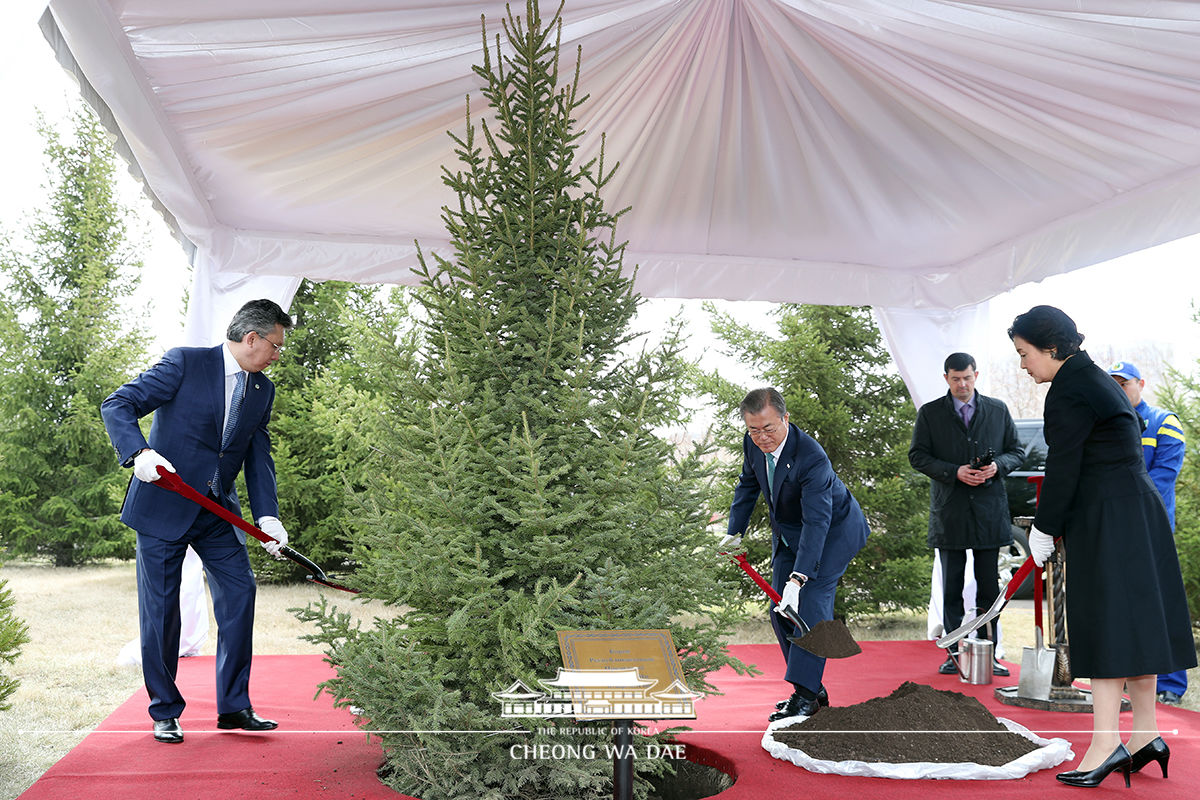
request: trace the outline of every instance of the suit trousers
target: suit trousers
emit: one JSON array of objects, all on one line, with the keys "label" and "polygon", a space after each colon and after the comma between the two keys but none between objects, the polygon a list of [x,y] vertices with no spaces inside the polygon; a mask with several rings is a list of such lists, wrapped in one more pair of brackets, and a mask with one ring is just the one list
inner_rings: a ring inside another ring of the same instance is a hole
[{"label": "suit trousers", "polygon": [[[961,626],[965,613],[963,594],[967,550],[961,549],[949,550],[940,547],[938,552],[942,567],[943,593],[942,603],[944,632],[948,633]],[[974,573],[976,585],[976,612],[981,613],[992,606],[999,594],[999,581],[998,564],[999,548],[972,549]],[[997,619],[985,626],[983,632],[997,648],[999,644],[999,624]],[[957,653],[957,646],[952,646],[951,650]]]},{"label": "suit trousers", "polygon": [[218,631],[216,658],[216,704],[218,713],[236,712],[251,706],[248,689],[252,653],[252,639],[256,584],[245,546],[235,534],[233,526],[203,509],[183,537],[174,541],[165,541],[139,531],[137,535],[137,572],[143,676],[150,700],[149,713],[153,720],[176,718],[182,714],[186,703],[176,685],[180,631],[179,596],[182,564],[189,544],[202,560],[208,579]]},{"label": "suit trousers", "polygon": [[[821,686],[826,660],[792,644],[787,637],[798,635],[789,621],[774,611],[772,606],[770,618],[786,664],[785,679],[792,684],[802,686],[815,694]],[[840,573],[829,575],[820,575],[809,579],[800,593],[799,616],[811,627],[822,621],[832,620],[833,616],[835,592],[841,577]],[[778,542],[772,562],[772,586],[781,595],[795,564],[795,553],[789,548]]]}]

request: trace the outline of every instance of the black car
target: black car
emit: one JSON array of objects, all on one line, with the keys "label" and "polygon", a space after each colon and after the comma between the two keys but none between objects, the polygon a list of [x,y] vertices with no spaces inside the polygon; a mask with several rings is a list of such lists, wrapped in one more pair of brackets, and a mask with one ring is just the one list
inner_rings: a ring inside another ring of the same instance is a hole
[{"label": "black car", "polygon": [[[1047,448],[1043,435],[1043,421],[1039,419],[1017,419],[1015,423],[1020,441],[1026,452],[1025,458],[1020,467],[1006,476],[1005,485],[1011,516],[1014,520],[1012,527],[1013,541],[1008,547],[1001,548],[999,558],[999,568],[1002,585],[1007,582],[1029,555],[1027,530],[1014,521],[1022,517],[1031,518],[1035,515],[1036,499],[1036,484],[1029,482],[1027,478],[1044,474]],[[1028,577],[1014,596],[1018,598],[1032,597],[1032,579]]]}]

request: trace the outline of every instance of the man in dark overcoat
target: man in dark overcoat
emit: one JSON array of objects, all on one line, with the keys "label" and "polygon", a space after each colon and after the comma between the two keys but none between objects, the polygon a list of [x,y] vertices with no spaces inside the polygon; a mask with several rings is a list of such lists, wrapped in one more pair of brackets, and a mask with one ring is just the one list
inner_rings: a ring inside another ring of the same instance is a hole
[{"label": "man in dark overcoat", "polygon": [[[966,353],[952,353],[944,362],[944,377],[949,387],[947,394],[920,407],[909,451],[910,465],[931,479],[928,545],[937,549],[942,575],[943,628],[947,633],[961,626],[965,614],[963,591],[968,550],[973,556],[977,611],[989,608],[999,594],[998,549],[1012,542],[1011,523],[1003,477],[1021,465],[1024,455],[1013,419],[1004,403],[974,391],[978,372],[974,358]],[[958,671],[951,654],[938,669],[944,675]],[[987,634],[998,645],[999,627],[993,621]],[[1007,668],[995,660],[993,674],[1009,675]]]}]

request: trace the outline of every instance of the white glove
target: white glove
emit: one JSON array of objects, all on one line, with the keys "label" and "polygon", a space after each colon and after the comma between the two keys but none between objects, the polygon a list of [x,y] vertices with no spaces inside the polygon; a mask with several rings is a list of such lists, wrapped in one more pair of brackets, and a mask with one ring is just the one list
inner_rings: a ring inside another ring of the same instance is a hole
[{"label": "white glove", "polygon": [[737,552],[744,550],[742,543],[742,538],[741,534],[727,534],[718,545],[718,552],[724,553]]},{"label": "white glove", "polygon": [[288,543],[288,533],[278,518],[270,516],[264,516],[258,519],[258,526],[260,530],[277,540],[277,542],[261,542],[263,548],[275,558],[281,560],[287,558],[281,552],[281,547]]},{"label": "white glove", "polygon": [[161,477],[157,470],[157,466],[164,466],[168,472],[176,473],[175,469],[168,460],[152,449],[145,449],[134,456],[133,463],[134,475],[143,482],[155,482]]},{"label": "white glove", "polygon": [[1055,546],[1053,537],[1044,533],[1035,526],[1031,528],[1028,540],[1031,555],[1037,567],[1042,567],[1054,552]]},{"label": "white glove", "polygon": [[775,609],[777,613],[783,613],[783,609],[787,608],[792,610],[793,612],[798,613],[800,592],[802,587],[794,581],[790,580],[784,586],[779,605]]}]

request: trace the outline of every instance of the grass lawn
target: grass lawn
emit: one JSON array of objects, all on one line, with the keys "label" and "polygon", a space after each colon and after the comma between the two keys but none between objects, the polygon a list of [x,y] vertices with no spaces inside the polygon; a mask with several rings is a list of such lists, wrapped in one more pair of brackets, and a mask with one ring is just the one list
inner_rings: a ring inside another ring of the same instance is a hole
[{"label": "grass lawn", "polygon": [[[21,682],[9,711],[0,713],[0,800],[10,800],[25,790],[112,711],[142,686],[140,668],[116,665],[116,655],[137,633],[137,602],[133,563],[116,563],[77,568],[60,568],[31,564],[6,564],[0,571],[16,599],[16,614],[28,624],[31,638],[10,673]],[[298,638],[309,631],[286,610],[305,605],[324,591],[336,605],[368,623],[371,618],[395,613],[377,603],[362,604],[339,592],[304,585],[259,585],[256,608],[255,652],[261,654],[321,654],[321,649]],[[895,614],[851,624],[852,634],[860,640],[925,639],[925,614]],[[1007,660],[1020,662],[1021,647],[1034,644],[1031,604],[1013,603],[1002,618]],[[765,613],[744,623],[729,640],[731,644],[774,643]],[[1185,697],[1185,707],[1200,711],[1200,691],[1192,691]],[[942,661],[941,653],[930,643],[930,675]],[[216,627],[212,622],[204,656],[215,653]],[[1200,669],[1189,673],[1194,686],[1200,686]],[[922,683],[920,675],[908,677]]]}]

